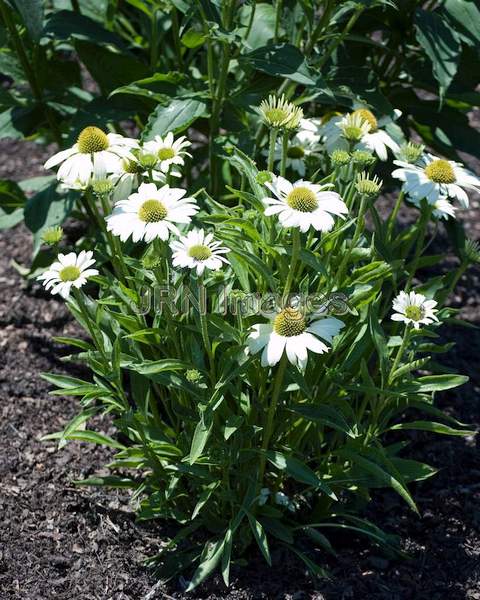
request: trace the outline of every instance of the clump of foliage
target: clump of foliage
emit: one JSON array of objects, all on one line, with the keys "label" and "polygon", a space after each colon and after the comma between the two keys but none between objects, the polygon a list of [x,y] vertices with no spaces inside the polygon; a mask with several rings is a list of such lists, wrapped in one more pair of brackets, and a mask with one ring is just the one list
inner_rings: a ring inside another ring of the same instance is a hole
[{"label": "clump of foliage", "polygon": [[[40,189],[25,205],[21,187],[4,181],[4,226],[23,219],[35,235],[35,257],[30,274],[64,300],[91,340],[60,338],[79,350],[69,358],[86,363],[92,374],[90,382],[48,373],[56,394],[79,396],[82,410],[61,432],[47,436],[63,446],[71,439],[101,444],[115,449],[108,477],[93,477],[79,484],[129,488],[140,519],[170,519],[180,524],[178,535],[151,561],[165,578],[189,568],[191,590],[218,568],[228,585],[232,561],[256,543],[269,564],[271,544],[282,544],[320,576],[322,553],[334,553],[331,532],[339,528],[362,534],[391,553],[401,554],[396,537],[364,519],[360,512],[377,487],[391,487],[417,512],[408,484],[434,475],[436,469],[405,456],[408,440],[401,431],[416,430],[462,436],[473,432],[435,406],[435,393],[460,386],[467,378],[447,372],[433,357],[452,348],[439,342],[438,328],[456,314],[443,304],[468,266],[480,259],[477,246],[465,237],[455,215],[468,205],[468,190],[480,188],[480,179],[456,161],[456,150],[478,151],[465,114],[478,97],[458,65],[476,65],[479,33],[464,17],[479,15],[472,2],[457,0],[432,8],[427,2],[405,2],[400,12],[392,1],[251,3],[177,0],[159,3],[73,3],[72,11],[45,8],[41,2],[7,4],[0,0],[0,12],[16,54],[5,48],[4,63],[19,67],[7,96],[14,104],[6,110],[4,131],[34,135],[39,142],[56,140],[61,148],[44,166],[57,174],[22,184],[25,191]],[[457,269],[429,278],[424,271],[443,257],[427,255],[430,222],[449,233],[459,260]],[[61,224],[68,214],[83,221],[85,235],[66,253]],[[112,437],[88,427],[93,416],[110,413],[118,435]],[[405,201],[418,216],[413,225],[401,229],[397,214]],[[98,84],[100,96],[81,89],[81,63]],[[394,205],[385,213],[376,203],[384,184],[394,193]],[[437,94],[433,100],[420,99],[421,89]],[[310,538],[312,553],[301,550],[304,537]],[[412,128],[423,138],[410,143]],[[22,68],[32,95],[22,83]]]}]

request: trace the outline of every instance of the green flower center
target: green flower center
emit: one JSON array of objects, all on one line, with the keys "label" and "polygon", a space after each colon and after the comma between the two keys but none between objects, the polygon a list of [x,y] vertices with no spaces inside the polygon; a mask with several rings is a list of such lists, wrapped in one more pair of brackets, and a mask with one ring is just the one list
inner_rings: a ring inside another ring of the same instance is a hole
[{"label": "green flower center", "polygon": [[139,219],[144,222],[149,223],[158,222],[164,219],[167,215],[167,210],[163,204],[163,203],[155,199],[151,199],[144,202],[140,207],[138,214]]},{"label": "green flower center", "polygon": [[143,170],[140,165],[140,164],[136,162],[133,160],[124,159],[123,162],[123,167],[125,172],[127,173],[134,174],[138,174],[142,172]]},{"label": "green flower center", "polygon": [[296,309],[292,308],[286,308],[279,313],[275,318],[273,326],[275,333],[281,336],[286,337],[298,336],[304,332],[306,328],[306,321],[302,313]]},{"label": "green flower center", "polygon": [[299,146],[293,146],[287,149],[287,156],[288,158],[297,159],[303,158],[305,154],[304,149]]},{"label": "green flower center", "polygon": [[203,245],[195,245],[190,247],[188,251],[188,255],[196,260],[200,261],[204,261],[211,257],[212,253],[211,249],[207,246]]},{"label": "green flower center", "polygon": [[266,120],[272,124],[283,123],[289,116],[289,112],[285,110],[278,108],[270,108],[265,111],[264,115]]},{"label": "green flower center", "polygon": [[408,318],[413,320],[415,321],[419,321],[423,318],[424,314],[424,312],[422,308],[418,306],[414,305],[410,305],[412,306],[407,306],[405,309],[405,314]]},{"label": "green flower center", "polygon": [[67,266],[62,268],[59,272],[59,277],[62,282],[71,282],[77,280],[81,273],[80,269],[76,266]]},{"label": "green flower center", "polygon": [[370,125],[370,134],[378,130],[378,123],[376,118],[370,110],[366,109],[358,109],[353,112],[353,115],[357,115],[360,117]]},{"label": "green flower center", "polygon": [[158,152],[158,157],[161,161],[170,159],[174,157],[175,155],[175,151],[171,148],[167,147],[165,148],[161,148]]},{"label": "green flower center", "polygon": [[109,146],[109,142],[106,134],[100,129],[94,126],[89,126],[82,130],[78,137],[77,142],[80,153],[87,154],[98,152],[106,150]]},{"label": "green flower center", "polygon": [[306,187],[299,186],[294,188],[288,195],[286,199],[287,203],[292,209],[304,212],[312,212],[318,208],[318,201],[314,192]]},{"label": "green flower center", "polygon": [[450,184],[456,182],[456,177],[453,168],[450,163],[446,160],[442,159],[438,159],[433,161],[425,167],[424,171],[428,178],[432,181],[437,183]]},{"label": "green flower center", "polygon": [[343,128],[343,132],[344,136],[347,140],[356,142],[360,140],[363,136],[364,132],[361,128],[354,125],[345,125]]}]

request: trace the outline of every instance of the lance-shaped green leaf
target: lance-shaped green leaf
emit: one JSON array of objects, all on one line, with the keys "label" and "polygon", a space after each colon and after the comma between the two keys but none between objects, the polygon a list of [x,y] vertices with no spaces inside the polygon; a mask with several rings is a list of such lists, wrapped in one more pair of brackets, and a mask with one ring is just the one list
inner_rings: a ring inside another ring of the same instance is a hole
[{"label": "lance-shaped green leaf", "polygon": [[266,451],[265,453],[269,461],[277,468],[285,471],[295,479],[300,482],[318,488],[334,500],[337,500],[337,497],[327,484],[318,477],[313,470],[309,468],[306,464],[295,458],[276,451]]},{"label": "lance-shaped green leaf", "polygon": [[195,120],[206,114],[206,105],[205,101],[197,97],[190,98],[175,98],[166,106],[159,105],[149,117],[147,124],[143,133],[143,141],[152,140],[157,135],[164,136],[167,132],[177,133],[181,132],[188,128]]}]

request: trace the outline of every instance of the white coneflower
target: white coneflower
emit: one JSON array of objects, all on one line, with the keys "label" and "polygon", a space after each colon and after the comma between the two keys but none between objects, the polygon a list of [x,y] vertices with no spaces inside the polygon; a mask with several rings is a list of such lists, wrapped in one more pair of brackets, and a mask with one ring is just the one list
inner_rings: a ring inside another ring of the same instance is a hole
[{"label": "white coneflower", "polygon": [[339,120],[337,125],[345,139],[350,142],[359,142],[371,129],[370,123],[359,114],[355,112],[356,113],[349,113]]},{"label": "white coneflower", "polygon": [[363,173],[357,175],[355,186],[355,188],[359,194],[370,197],[374,197],[378,195],[384,182],[375,175],[373,177],[366,172],[361,172]]},{"label": "white coneflower", "polygon": [[458,200],[463,208],[467,208],[469,204],[468,196],[463,188],[471,189],[480,192],[480,179],[457,162],[437,158],[427,153],[416,165],[400,161],[394,161],[395,165],[402,167],[392,172],[392,176],[404,182],[402,188],[405,193],[415,200],[421,200],[425,198],[429,204],[434,204],[441,198],[453,198]]},{"label": "white coneflower", "polygon": [[176,224],[187,224],[191,221],[191,217],[199,210],[193,198],[185,197],[186,191],[178,188],[171,188],[167,185],[159,188],[154,184],[141,184],[137,192],[132,194],[128,198],[115,204],[112,214],[107,217],[107,229],[125,241],[131,236],[134,243],[143,240],[149,242],[156,238],[167,240],[170,233],[180,234]]},{"label": "white coneflower", "polygon": [[367,149],[375,153],[381,161],[386,161],[388,157],[388,148],[394,152],[399,152],[399,145],[392,139],[388,133],[381,128],[387,121],[382,120],[378,121],[372,112],[365,108],[361,108],[354,111],[352,115],[358,115],[369,124],[369,131],[361,138],[357,147]]},{"label": "white coneflower", "polygon": [[[309,157],[319,156],[320,146],[317,137],[308,130],[303,130],[296,133],[289,141],[286,156],[285,168],[290,168],[303,177],[306,171],[305,160]],[[280,167],[283,153],[282,142],[278,140],[275,147],[275,159]]]},{"label": "white coneflower", "polygon": [[106,133],[96,126],[90,126],[83,129],[79,135],[76,143],[70,148],[57,153],[45,163],[44,168],[49,169],[60,164],[56,177],[67,187],[78,188],[86,188],[92,178],[99,174],[112,173],[117,170],[123,158],[131,156],[130,150],[137,146],[137,141],[117,134]]},{"label": "white coneflower", "polygon": [[301,180],[291,183],[283,177],[273,177],[272,182],[264,183],[277,198],[267,197],[262,200],[266,206],[265,215],[269,216],[277,214],[282,227],[297,227],[304,233],[311,227],[320,231],[329,231],[334,225],[333,214],[343,218],[349,211],[338,193],[328,190],[333,184],[319,185]]},{"label": "white coneflower", "polygon": [[81,251],[78,255],[73,252],[66,255],[59,254],[56,261],[43,273],[37,277],[37,280],[42,281],[45,288],[53,294],[60,294],[64,299],[68,299],[72,286],[76,288],[80,288],[86,283],[88,278],[98,274],[98,270],[90,268],[95,262],[92,251]]},{"label": "white coneflower", "polygon": [[337,335],[344,325],[341,321],[333,317],[329,317],[314,321],[309,324],[302,312],[294,308],[289,307],[284,309],[269,324],[257,324],[253,326],[248,338],[249,351],[254,354],[262,350],[261,362],[262,366],[273,366],[279,362],[284,352],[286,352],[289,362],[302,370],[306,367],[308,356],[308,350],[320,354],[328,352],[328,346],[318,338],[322,338],[328,343],[332,342],[333,337]]},{"label": "white coneflower", "polygon": [[228,260],[223,255],[230,251],[228,248],[221,246],[221,242],[214,241],[212,232],[207,234],[202,230],[192,230],[179,240],[172,241],[171,246],[173,252],[172,259],[172,263],[174,267],[188,268],[196,271],[197,275],[201,276],[205,269],[214,270],[220,269],[224,264],[228,264]]},{"label": "white coneflower", "polygon": [[418,144],[410,141],[401,146],[396,154],[396,158],[400,161],[413,164],[418,162],[423,155],[426,147],[422,144]]},{"label": "white coneflower", "polygon": [[[433,204],[433,209],[432,216],[438,219],[444,219],[446,220],[451,217],[456,219],[456,207],[453,206],[451,202],[444,198],[441,198]],[[420,211],[422,207],[421,201],[412,198],[408,198]]]},{"label": "white coneflower", "polygon": [[[354,149],[360,150],[365,149],[372,151],[383,161],[388,159],[388,148],[394,152],[399,152],[399,146],[383,128],[392,121],[389,116],[377,119],[371,111],[363,107],[357,109],[345,116],[335,116],[323,125],[321,131],[327,151],[330,155],[336,149],[348,149],[349,146],[347,140],[355,144]],[[395,110],[394,114],[396,118],[401,115],[401,111]]]},{"label": "white coneflower", "polygon": [[433,300],[427,300],[425,296],[418,293],[401,291],[395,298],[392,305],[395,312],[392,316],[392,320],[403,322],[407,324],[412,324],[416,330],[423,324],[427,325],[439,320],[435,315],[437,302]]},{"label": "white coneflower", "polygon": [[265,124],[274,128],[281,128],[290,130],[298,127],[303,116],[303,110],[299,107],[288,101],[284,95],[278,97],[272,94],[267,100],[263,100],[258,109],[257,109]]},{"label": "white coneflower", "polygon": [[[169,173],[170,169],[175,166],[183,166],[185,163],[185,156],[191,157],[191,154],[184,149],[191,146],[191,142],[187,140],[186,136],[182,136],[175,141],[173,133],[169,132],[165,137],[155,136],[154,139],[143,144],[143,152],[155,155],[158,161],[155,168],[166,174]],[[178,171],[171,171],[171,175],[182,176]]]}]

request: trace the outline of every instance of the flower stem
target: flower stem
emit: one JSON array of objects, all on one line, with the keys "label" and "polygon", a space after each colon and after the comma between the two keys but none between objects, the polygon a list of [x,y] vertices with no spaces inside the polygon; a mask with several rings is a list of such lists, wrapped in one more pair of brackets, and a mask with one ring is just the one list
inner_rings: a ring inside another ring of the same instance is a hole
[{"label": "flower stem", "polygon": [[290,267],[288,273],[283,294],[285,298],[290,292],[293,281],[296,268],[300,252],[300,232],[298,228],[293,228],[292,235],[292,250]]},{"label": "flower stem", "polygon": [[275,378],[271,402],[268,410],[266,423],[262,441],[262,451],[259,468],[257,484],[257,495],[261,487],[265,471],[266,462],[267,458],[266,455],[273,431],[274,420],[286,368],[287,364],[287,357],[285,351],[279,364]]},{"label": "flower stem", "polygon": [[355,231],[351,243],[340,264],[337,274],[337,280],[340,287],[343,280],[344,273],[348,265],[348,262],[353,251],[356,246],[364,228],[365,215],[367,208],[367,197],[362,194],[359,212],[357,219]]},{"label": "flower stem", "polygon": [[210,368],[210,374],[212,386],[214,386],[216,381],[215,366],[214,358],[212,348],[209,337],[208,330],[208,326],[205,312],[204,312],[200,296],[202,292],[203,286],[203,275],[199,280],[198,284],[199,306],[199,317],[202,337],[206,351],[208,356]]},{"label": "flower stem", "polygon": [[267,171],[273,172],[274,165],[275,149],[278,132],[276,128],[271,128],[269,136],[269,149],[268,158]]},{"label": "flower stem", "polygon": [[83,293],[78,288],[72,287],[73,294],[77,303],[88,330],[96,347],[97,347],[107,365],[109,362],[106,355],[103,344],[99,338],[98,333],[92,325],[90,317],[85,301]]},{"label": "flower stem", "polygon": [[400,208],[403,201],[404,193],[402,190],[398,195],[394,208],[388,219],[387,232],[387,239],[390,240],[392,236],[397,216]]},{"label": "flower stem", "polygon": [[282,141],[282,152],[280,170],[280,176],[285,177],[286,166],[286,162],[288,149],[289,134],[286,130],[283,134]]},{"label": "flower stem", "polygon": [[276,3],[275,23],[274,38],[274,42],[277,43],[278,41],[279,35],[282,10],[283,1],[281,0],[277,0]]},{"label": "flower stem", "polygon": [[429,205],[426,209],[422,211],[422,216],[419,225],[419,230],[414,257],[412,263],[409,276],[406,283],[405,290],[407,293],[411,286],[418,267],[419,260],[421,256],[424,242],[427,230],[428,223],[433,210],[433,206]]},{"label": "flower stem", "polygon": [[389,386],[393,381],[395,372],[402,357],[409,341],[410,335],[410,329],[409,325],[406,325],[405,328],[401,346],[400,346],[395,358],[389,375],[388,382]]},{"label": "flower stem", "polygon": [[179,70],[183,71],[183,61],[181,53],[181,47],[179,29],[179,23],[177,9],[173,5],[171,10],[172,30],[173,33],[175,50],[177,58]]}]

